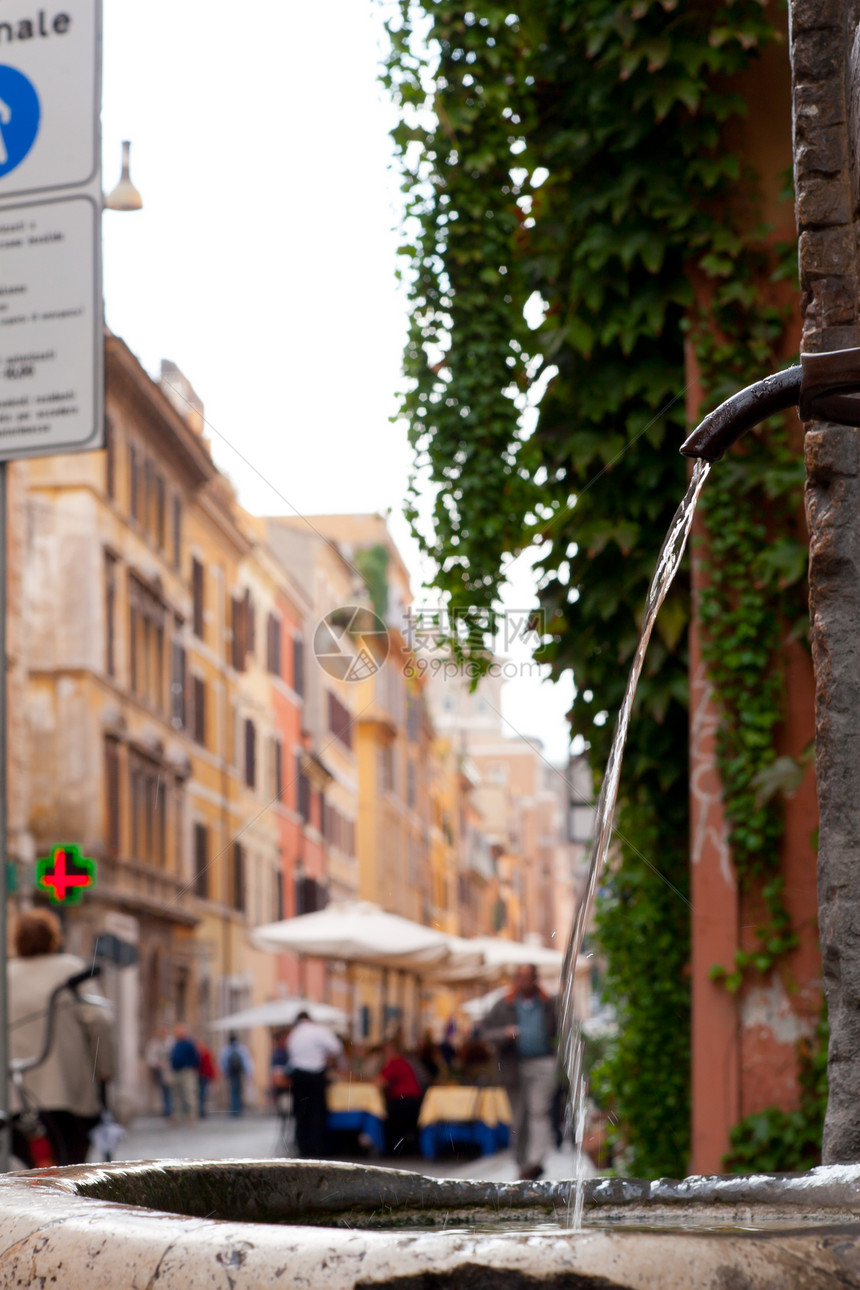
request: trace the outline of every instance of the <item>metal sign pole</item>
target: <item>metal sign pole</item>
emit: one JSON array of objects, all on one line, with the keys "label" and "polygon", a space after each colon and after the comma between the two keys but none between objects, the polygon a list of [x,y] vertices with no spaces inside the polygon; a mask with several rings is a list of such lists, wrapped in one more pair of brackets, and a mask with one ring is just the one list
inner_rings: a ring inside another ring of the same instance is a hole
[{"label": "metal sign pole", "polygon": [[[7,902],[9,897],[7,859],[8,770],[7,749],[7,462],[12,459],[104,448],[104,337],[101,269],[101,0],[64,0],[64,13],[39,17],[40,39],[21,39],[4,42],[0,76],[0,214],[4,229],[3,277],[27,298],[27,309],[5,317],[0,365],[0,394],[4,405],[0,497],[0,864],[0,1114],[8,1110]],[[9,1171],[10,1132],[0,1124],[0,1171]],[[141,203],[125,190],[119,208],[134,209]]]},{"label": "metal sign pole", "polygon": [[[8,1048],[7,964],[7,921],[8,917],[7,848],[7,662],[6,639],[7,557],[7,463],[0,460],[0,1116],[9,1111],[8,1082],[9,1053]],[[0,1172],[8,1173],[10,1162],[10,1131],[0,1117]]]}]

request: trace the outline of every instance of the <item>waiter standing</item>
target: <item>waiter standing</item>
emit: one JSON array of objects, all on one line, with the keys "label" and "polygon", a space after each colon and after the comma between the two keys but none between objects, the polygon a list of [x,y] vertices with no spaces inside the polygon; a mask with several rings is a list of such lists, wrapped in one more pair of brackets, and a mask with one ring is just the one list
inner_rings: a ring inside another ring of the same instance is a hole
[{"label": "waiter standing", "polygon": [[327,1147],[326,1073],[329,1066],[334,1064],[343,1051],[342,1043],[325,1027],[312,1021],[307,1011],[302,1011],[298,1016],[286,1044],[288,1067],[292,1086],[297,1148],[301,1158],[325,1159]]}]

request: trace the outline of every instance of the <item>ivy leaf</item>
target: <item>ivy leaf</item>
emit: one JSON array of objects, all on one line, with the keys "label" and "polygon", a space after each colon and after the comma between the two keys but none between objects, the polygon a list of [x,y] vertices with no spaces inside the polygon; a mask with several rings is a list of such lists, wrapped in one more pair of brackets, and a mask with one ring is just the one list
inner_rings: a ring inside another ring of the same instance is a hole
[{"label": "ivy leaf", "polygon": [[641,248],[640,252],[643,263],[650,272],[655,274],[659,272],[663,263],[666,249],[664,239],[654,237],[645,241]]},{"label": "ivy leaf", "polygon": [[757,556],[754,567],[757,575],[768,580],[772,580],[783,587],[799,583],[806,577],[809,557],[808,546],[790,537],[783,537],[775,540]]},{"label": "ivy leaf", "polygon": [[755,791],[755,804],[759,808],[779,795],[790,796],[798,790],[804,778],[811,759],[810,755],[804,755],[798,758],[782,755],[753,775],[751,783]]},{"label": "ivy leaf", "polygon": [[690,613],[688,601],[680,596],[674,596],[670,594],[664,602],[656,621],[655,628],[657,633],[666,646],[670,653],[674,653],[689,623]]},{"label": "ivy leaf", "polygon": [[581,317],[573,316],[567,320],[564,336],[573,349],[587,358],[590,356],[594,343],[594,333],[592,329]]},{"label": "ivy leaf", "polygon": [[643,52],[648,61],[648,71],[652,73],[662,69],[668,60],[673,46],[667,34],[646,43],[643,47]]}]

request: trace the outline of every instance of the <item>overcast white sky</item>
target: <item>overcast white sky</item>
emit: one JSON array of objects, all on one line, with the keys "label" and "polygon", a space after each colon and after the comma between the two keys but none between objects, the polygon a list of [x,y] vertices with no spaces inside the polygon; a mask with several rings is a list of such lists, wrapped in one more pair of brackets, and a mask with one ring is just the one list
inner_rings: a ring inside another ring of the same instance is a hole
[{"label": "overcast white sky", "polygon": [[[103,179],[108,192],[118,179],[121,139],[132,140],[132,178],[144,197],[142,213],[103,215],[106,319],[155,377],[163,356],[179,364],[204,402],[214,454],[250,511],[269,514],[391,510],[390,528],[411,569],[417,603],[432,603],[433,595],[421,591],[422,570],[401,511],[411,459],[403,424],[393,425],[405,327],[405,305],[394,280],[401,201],[388,133],[394,113],[376,78],[384,34],[380,0],[328,0],[327,4],[251,0],[240,8],[194,0],[104,0]],[[566,757],[565,713],[572,689],[518,679],[506,688],[505,713],[513,730],[542,738],[553,760]],[[531,579],[524,567],[507,603],[532,605]]]}]

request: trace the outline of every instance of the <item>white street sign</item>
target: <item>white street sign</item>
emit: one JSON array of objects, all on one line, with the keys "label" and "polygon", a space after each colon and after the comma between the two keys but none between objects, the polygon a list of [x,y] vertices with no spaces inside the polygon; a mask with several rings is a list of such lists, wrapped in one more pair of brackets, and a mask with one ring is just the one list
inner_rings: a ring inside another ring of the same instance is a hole
[{"label": "white street sign", "polygon": [[32,8],[23,0],[0,0],[0,460],[98,448],[103,447],[103,327],[101,285],[101,215],[100,114],[101,77],[100,0],[57,0],[57,8]]},{"label": "white street sign", "polygon": [[99,9],[97,0],[60,0],[56,8],[35,9],[25,0],[0,0],[0,199],[92,183],[99,171],[100,51]]},{"label": "white street sign", "polygon": [[47,454],[102,446],[102,428],[100,419],[102,367],[101,305],[96,268],[100,231],[99,206],[84,194],[17,207],[9,204],[0,209],[0,459]]}]

